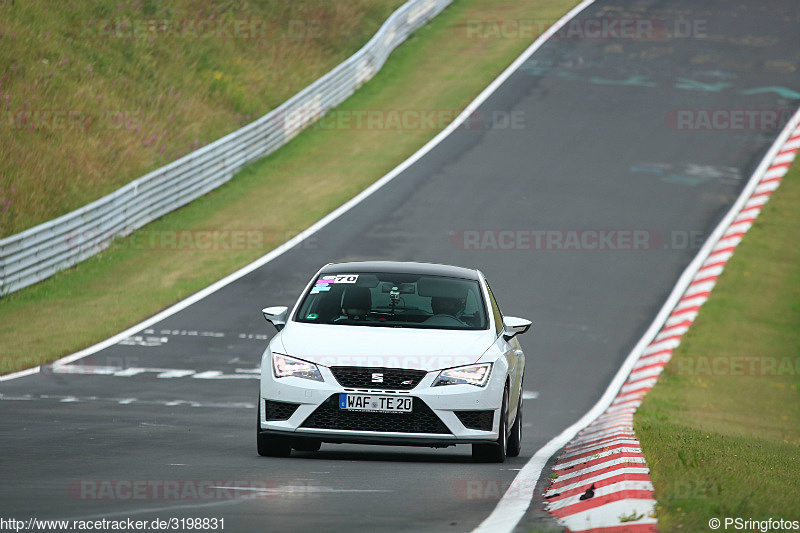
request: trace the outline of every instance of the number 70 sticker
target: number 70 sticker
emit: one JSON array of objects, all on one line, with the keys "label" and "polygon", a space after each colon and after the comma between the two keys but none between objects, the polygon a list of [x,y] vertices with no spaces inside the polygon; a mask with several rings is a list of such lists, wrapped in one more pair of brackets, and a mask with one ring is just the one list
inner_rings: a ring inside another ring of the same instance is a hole
[{"label": "number 70 sticker", "polygon": [[332,283],[356,283],[359,276],[357,275],[328,275],[320,278],[316,283],[318,285],[326,285]]}]

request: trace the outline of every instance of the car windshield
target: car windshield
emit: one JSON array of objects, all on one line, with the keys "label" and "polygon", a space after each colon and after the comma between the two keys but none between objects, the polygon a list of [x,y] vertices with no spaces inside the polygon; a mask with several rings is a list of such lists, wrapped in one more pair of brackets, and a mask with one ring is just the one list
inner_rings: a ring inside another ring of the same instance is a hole
[{"label": "car windshield", "polygon": [[488,328],[484,301],[478,281],[456,278],[414,274],[386,273],[354,273],[343,274],[322,274],[306,295],[294,320],[305,323],[436,329],[479,330]]}]

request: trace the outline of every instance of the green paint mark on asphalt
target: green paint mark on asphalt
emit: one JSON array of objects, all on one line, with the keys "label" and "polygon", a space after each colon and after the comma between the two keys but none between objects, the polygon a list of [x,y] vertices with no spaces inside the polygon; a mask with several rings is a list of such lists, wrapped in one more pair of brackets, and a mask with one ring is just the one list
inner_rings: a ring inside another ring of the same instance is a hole
[{"label": "green paint mark on asphalt", "polygon": [[710,178],[699,177],[695,176],[690,176],[677,174],[673,174],[660,178],[660,181],[667,183],[689,186],[698,186],[710,181]]},{"label": "green paint mark on asphalt", "polygon": [[649,80],[647,76],[634,75],[624,80],[614,80],[597,77],[593,77],[590,79],[591,83],[602,85],[638,86],[651,87],[655,87],[657,84]]},{"label": "green paint mark on asphalt", "polygon": [[770,86],[768,87],[763,87],[740,91],[740,94],[746,95],[750,95],[768,93],[772,92],[776,93],[782,97],[789,99],[800,99],[800,93],[784,87],[776,86]]},{"label": "green paint mark on asphalt", "polygon": [[676,84],[677,89],[696,90],[710,92],[721,92],[722,90],[732,86],[731,83],[722,82],[709,84],[686,78],[678,78]]}]

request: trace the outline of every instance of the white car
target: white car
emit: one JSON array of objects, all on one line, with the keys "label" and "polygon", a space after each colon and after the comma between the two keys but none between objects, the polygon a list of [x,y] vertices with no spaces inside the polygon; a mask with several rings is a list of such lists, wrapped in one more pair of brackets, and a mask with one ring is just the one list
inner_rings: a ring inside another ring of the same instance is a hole
[{"label": "white car", "polygon": [[326,265],[312,278],[291,312],[287,307],[268,307],[262,313],[278,330],[262,356],[257,432],[257,452],[264,456],[288,456],[292,450],[318,451],[322,443],[355,443],[441,447],[470,443],[475,460],[501,462],[520,453],[522,430],[522,385],[526,361],[516,336],[531,328],[531,321],[502,315],[484,275],[478,270],[435,264],[399,262],[353,262]]}]

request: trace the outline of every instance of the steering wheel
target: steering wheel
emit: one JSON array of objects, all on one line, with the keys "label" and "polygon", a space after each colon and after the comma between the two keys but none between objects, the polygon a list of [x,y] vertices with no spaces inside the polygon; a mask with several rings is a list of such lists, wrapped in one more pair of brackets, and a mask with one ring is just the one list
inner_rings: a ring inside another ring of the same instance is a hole
[{"label": "steering wheel", "polygon": [[425,320],[425,324],[433,325],[448,326],[468,326],[468,324],[462,321],[458,318],[451,315],[443,314],[436,314]]}]

